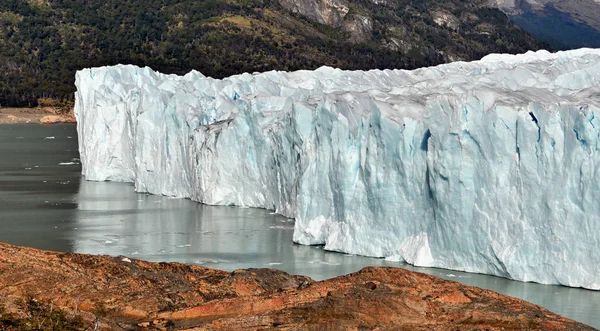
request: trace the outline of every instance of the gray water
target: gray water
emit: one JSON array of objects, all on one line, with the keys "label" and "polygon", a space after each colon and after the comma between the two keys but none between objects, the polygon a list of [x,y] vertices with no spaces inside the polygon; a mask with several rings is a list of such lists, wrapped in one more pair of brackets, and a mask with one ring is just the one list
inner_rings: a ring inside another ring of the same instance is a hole
[{"label": "gray water", "polygon": [[356,271],[366,266],[397,266],[488,289],[536,303],[554,312],[600,329],[600,291],[518,282],[491,276],[465,273],[433,268],[417,268],[395,262],[325,251],[320,248],[292,244],[293,220],[262,209],[206,206],[187,200],[135,193],[131,184],[83,181],[80,175],[75,125],[0,125],[0,241],[44,249],[96,254],[119,255],[153,261],[172,261],[192,263],[230,271],[240,268],[261,267],[275,268],[320,280]]}]

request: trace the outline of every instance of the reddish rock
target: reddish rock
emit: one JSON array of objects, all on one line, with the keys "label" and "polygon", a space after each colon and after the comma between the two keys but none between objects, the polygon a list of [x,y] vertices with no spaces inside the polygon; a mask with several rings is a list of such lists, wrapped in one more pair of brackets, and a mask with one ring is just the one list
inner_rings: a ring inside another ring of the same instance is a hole
[{"label": "reddish rock", "polygon": [[0,244],[0,330],[12,328],[2,324],[10,316],[12,321],[26,320],[31,323],[32,309],[50,309],[63,311],[67,318],[80,318],[86,326],[102,329],[149,329],[160,330],[193,329],[228,330],[238,329],[337,330],[377,329],[384,330],[594,330],[587,326],[559,316],[531,303],[489,291],[398,268],[369,267],[352,274],[318,282],[307,277],[290,275],[284,272],[270,269],[237,270],[231,273],[197,266],[174,263],[156,263],[113,257],[51,252],[22,247]]}]

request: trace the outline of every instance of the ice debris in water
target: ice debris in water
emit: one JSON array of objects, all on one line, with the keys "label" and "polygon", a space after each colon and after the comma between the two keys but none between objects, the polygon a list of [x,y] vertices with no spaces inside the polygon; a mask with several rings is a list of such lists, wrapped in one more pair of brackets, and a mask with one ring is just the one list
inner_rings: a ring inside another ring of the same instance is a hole
[{"label": "ice debris in water", "polygon": [[145,68],[121,65],[81,70],[77,74],[76,113],[83,175],[89,180],[133,182],[137,191],[187,198],[209,204],[267,208],[296,219],[293,241],[303,244],[322,244],[328,250],[406,261],[411,264],[490,274],[519,280],[600,289],[600,150],[600,50],[584,49],[552,54],[544,51],[515,55],[491,55],[472,63],[459,62],[411,71],[398,70],[346,71],[325,67],[312,71],[246,73],[217,81],[194,71],[184,76],[164,75]]},{"label": "ice debris in water", "polygon": [[58,164],[60,165],[76,165],[80,164],[80,159],[78,158],[71,158],[70,162],[64,162]]},{"label": "ice debris in water", "polygon": [[269,226],[269,229],[284,230],[292,230],[295,228],[292,226],[276,225],[273,225]]}]

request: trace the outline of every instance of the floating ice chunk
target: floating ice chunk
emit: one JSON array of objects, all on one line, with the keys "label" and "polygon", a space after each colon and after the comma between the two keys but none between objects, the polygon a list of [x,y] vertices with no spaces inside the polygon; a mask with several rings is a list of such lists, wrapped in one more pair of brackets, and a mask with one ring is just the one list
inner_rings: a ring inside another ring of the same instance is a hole
[{"label": "floating ice chunk", "polygon": [[198,260],[193,262],[196,264],[202,265],[211,264],[227,263],[232,261],[220,260]]},{"label": "floating ice chunk", "polygon": [[341,264],[336,262],[332,262],[317,260],[312,260],[314,261],[309,261],[310,264],[318,264],[334,266],[340,265]]}]

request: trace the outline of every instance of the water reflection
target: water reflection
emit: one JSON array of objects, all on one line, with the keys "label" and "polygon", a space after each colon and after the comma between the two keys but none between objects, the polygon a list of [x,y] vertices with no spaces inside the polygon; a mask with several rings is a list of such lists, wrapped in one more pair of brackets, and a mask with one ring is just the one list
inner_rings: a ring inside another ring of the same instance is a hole
[{"label": "water reflection", "polygon": [[305,274],[319,280],[358,270],[367,265],[393,265],[383,260],[328,252],[318,247],[301,246],[292,244],[293,220],[264,210],[258,209],[203,205],[184,199],[179,199],[143,194],[135,194],[131,185],[119,183],[103,183],[82,181],[78,192],[77,228],[74,251],[95,254],[124,255],[152,261],[175,261],[199,264],[231,271],[239,268],[262,267],[275,267],[291,273]]}]

